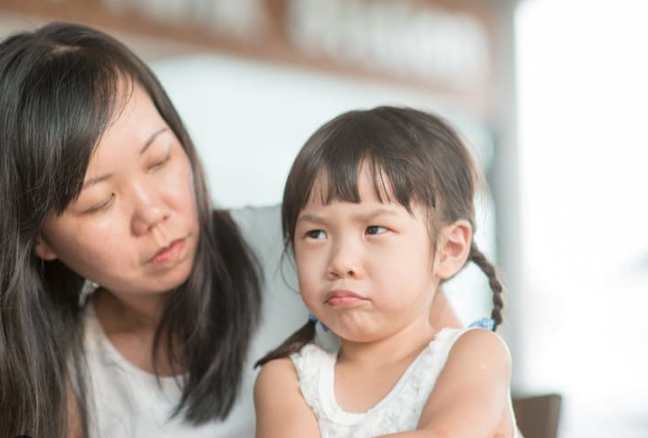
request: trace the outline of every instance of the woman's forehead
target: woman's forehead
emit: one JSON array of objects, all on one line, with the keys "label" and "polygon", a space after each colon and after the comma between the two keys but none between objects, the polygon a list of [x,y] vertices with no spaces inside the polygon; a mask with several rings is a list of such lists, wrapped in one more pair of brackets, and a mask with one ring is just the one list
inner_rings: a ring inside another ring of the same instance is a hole
[{"label": "woman's forehead", "polygon": [[148,94],[141,86],[135,84],[129,93],[126,89],[120,93],[112,118],[98,142],[94,155],[100,155],[113,147],[117,148],[125,143],[135,143],[135,145],[146,142],[152,133],[168,127],[166,123],[159,113]]}]

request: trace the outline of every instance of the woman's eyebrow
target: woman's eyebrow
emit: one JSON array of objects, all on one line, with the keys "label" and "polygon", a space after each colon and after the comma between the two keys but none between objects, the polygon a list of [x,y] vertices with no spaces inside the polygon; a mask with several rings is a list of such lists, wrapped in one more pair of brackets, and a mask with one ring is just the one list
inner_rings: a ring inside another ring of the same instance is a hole
[{"label": "woman's eyebrow", "polygon": [[[168,128],[164,127],[153,133],[145,142],[144,145],[138,154],[142,155],[155,140],[159,135],[168,130]],[[85,182],[82,187],[82,190],[92,185],[103,181],[110,178],[113,175],[109,174],[107,175],[103,175],[89,180]]]},{"label": "woman's eyebrow", "polygon": [[110,174],[106,175],[100,176],[99,177],[93,178],[83,183],[82,190],[86,189],[87,187],[98,183],[108,179],[113,176]]},{"label": "woman's eyebrow", "polygon": [[140,155],[144,154],[145,152],[148,148],[160,134],[168,130],[165,126],[159,130],[153,133],[145,142],[141,150],[140,151]]}]

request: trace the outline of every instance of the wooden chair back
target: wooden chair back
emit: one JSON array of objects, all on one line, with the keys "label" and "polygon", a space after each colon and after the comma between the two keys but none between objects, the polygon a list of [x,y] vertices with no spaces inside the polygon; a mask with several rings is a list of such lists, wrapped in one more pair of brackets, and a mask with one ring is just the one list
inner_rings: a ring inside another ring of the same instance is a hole
[{"label": "wooden chair back", "polygon": [[515,413],[518,427],[524,436],[524,438],[557,438],[557,434],[559,421],[562,398],[559,394],[548,394],[546,395],[519,397],[513,397],[513,409]]}]

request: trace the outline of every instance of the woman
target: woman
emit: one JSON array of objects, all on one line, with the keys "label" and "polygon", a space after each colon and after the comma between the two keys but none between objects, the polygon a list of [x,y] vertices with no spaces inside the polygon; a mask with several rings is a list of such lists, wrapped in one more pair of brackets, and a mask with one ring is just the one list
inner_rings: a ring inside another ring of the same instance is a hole
[{"label": "woman", "polygon": [[[251,409],[251,364],[261,347],[266,349],[285,335],[279,332],[272,341],[262,337],[270,321],[255,335],[262,309],[259,270],[237,227],[226,212],[213,212],[195,149],[180,119],[154,75],[130,50],[109,36],[87,27],[67,24],[51,24],[40,29],[11,36],[0,43],[0,305],[0,438],[19,435],[64,437],[161,436],[246,436],[231,425],[233,410]],[[278,210],[234,212],[239,221],[271,216],[278,236]],[[256,249],[265,271],[276,266],[279,252]],[[458,323],[444,301],[432,310],[445,325]]]}]

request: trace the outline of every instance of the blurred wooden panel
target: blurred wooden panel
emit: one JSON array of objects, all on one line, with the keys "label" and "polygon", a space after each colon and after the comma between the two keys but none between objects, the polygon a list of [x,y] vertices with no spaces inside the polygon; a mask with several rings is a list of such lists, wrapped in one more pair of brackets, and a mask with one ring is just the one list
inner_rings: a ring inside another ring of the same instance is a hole
[{"label": "blurred wooden panel", "polygon": [[495,39],[499,2],[466,0],[147,0],[0,0],[0,15],[5,10],[52,20],[62,20],[83,23],[104,29],[124,31],[163,40],[176,41],[196,50],[210,50],[248,58],[291,65],[336,74],[348,75],[412,87],[434,93],[456,105],[485,113],[494,107],[492,71],[497,57]]}]

